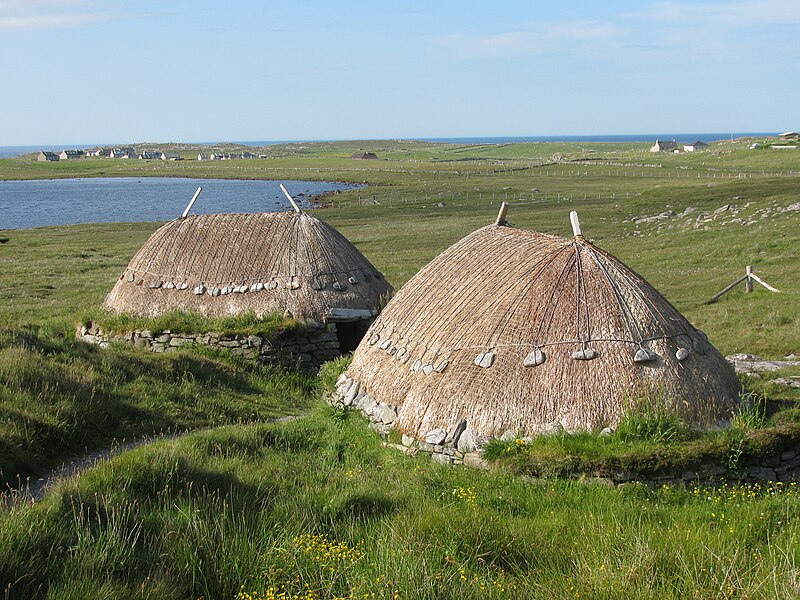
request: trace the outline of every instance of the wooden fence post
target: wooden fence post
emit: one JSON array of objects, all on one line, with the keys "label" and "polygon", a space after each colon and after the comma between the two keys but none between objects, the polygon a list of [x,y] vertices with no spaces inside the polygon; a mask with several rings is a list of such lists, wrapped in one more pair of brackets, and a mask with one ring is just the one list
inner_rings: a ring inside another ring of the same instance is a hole
[{"label": "wooden fence post", "polygon": [[745,282],[745,293],[751,293],[753,290],[753,281],[758,283],[770,291],[776,293],[780,293],[780,290],[777,289],[768,284],[754,273],[751,265],[747,265],[745,274],[734,281],[712,297],[708,302],[709,304],[714,302],[723,295],[731,290],[741,282]]}]

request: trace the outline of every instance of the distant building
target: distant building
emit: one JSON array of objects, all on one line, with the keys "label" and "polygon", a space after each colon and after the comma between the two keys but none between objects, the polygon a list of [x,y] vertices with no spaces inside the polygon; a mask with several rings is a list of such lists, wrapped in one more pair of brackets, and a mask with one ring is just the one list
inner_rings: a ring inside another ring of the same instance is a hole
[{"label": "distant building", "polygon": [[778,137],[784,139],[796,139],[800,138],[800,133],[796,132],[789,131],[789,132],[780,133]]},{"label": "distant building", "polygon": [[682,146],[685,152],[692,152],[703,149],[708,147],[708,144],[698,140],[690,144]]},{"label": "distant building", "polygon": [[179,154],[174,152],[162,152],[160,155],[160,159],[163,160],[181,160],[181,158]]},{"label": "distant building", "polygon": [[91,150],[86,150],[83,154],[87,157],[97,157],[101,156],[102,149],[93,149]]},{"label": "distant building", "polygon": [[42,162],[47,161],[59,161],[59,155],[53,152],[41,151],[37,156],[37,160]]},{"label": "distant building", "polygon": [[650,152],[661,152],[672,151],[678,149],[678,144],[674,141],[661,141],[657,139],[654,145],[650,148]]},{"label": "distant building", "polygon": [[205,161],[209,160],[209,155],[206,153],[199,153],[197,157],[197,160],[200,161]]},{"label": "distant building", "polygon": [[372,152],[358,152],[351,155],[350,158],[355,159],[378,159],[377,155]]},{"label": "distant building", "polygon": [[246,151],[241,153],[241,158],[244,159],[255,159],[256,155],[248,151]]},{"label": "distant building", "polygon": [[157,151],[146,151],[139,154],[139,159],[150,160],[161,160],[161,153]]},{"label": "distant building", "polygon": [[112,158],[138,158],[137,154],[133,147],[124,147],[120,148],[116,148],[112,149],[109,155]]},{"label": "distant building", "polygon": [[221,160],[223,159],[223,155],[218,153],[211,153],[209,157],[210,160]]},{"label": "distant building", "polygon": [[59,155],[59,160],[66,160],[83,158],[84,154],[83,150],[63,150]]}]

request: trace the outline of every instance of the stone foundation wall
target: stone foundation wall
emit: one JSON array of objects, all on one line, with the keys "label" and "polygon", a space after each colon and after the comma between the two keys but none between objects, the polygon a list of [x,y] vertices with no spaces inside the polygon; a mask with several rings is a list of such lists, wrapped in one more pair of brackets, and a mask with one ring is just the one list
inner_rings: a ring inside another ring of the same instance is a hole
[{"label": "stone foundation wall", "polygon": [[[387,444],[387,445],[408,453],[424,452],[430,454],[432,459],[443,464],[469,464],[482,467],[484,463],[480,456],[480,443],[484,440],[475,440],[465,421],[461,421],[449,430],[436,429],[427,433],[424,440],[419,440],[411,436],[401,435],[402,444]],[[343,373],[338,379],[336,389],[326,398],[329,404],[347,409],[358,410],[368,418],[370,428],[378,432],[384,440],[388,439],[389,433],[398,415],[398,407],[378,402],[369,394],[360,389],[360,384]]]},{"label": "stone foundation wall", "polygon": [[[384,445],[409,454],[422,452],[430,455],[433,460],[445,464],[464,464],[484,468],[491,466],[481,458],[481,450],[488,440],[476,439],[464,420],[457,424],[448,431],[436,429],[426,433],[423,440],[402,434],[400,444],[388,442],[389,433],[398,415],[398,407],[382,404],[360,389],[359,383],[343,373],[338,379],[336,389],[327,398],[329,404],[346,409],[358,410],[368,419],[370,428],[378,432],[384,440]],[[653,487],[672,486],[717,485],[724,483],[800,482],[800,443],[793,448],[787,449],[773,456],[767,456],[754,465],[744,465],[728,468],[717,462],[704,462],[691,471],[667,473],[655,475],[630,471],[620,471],[604,476],[575,475],[583,482],[612,486],[640,483]],[[563,433],[561,429],[550,431],[550,436]]]},{"label": "stone foundation wall", "polygon": [[284,332],[273,339],[255,335],[210,332],[197,334],[172,332],[168,330],[156,332],[145,329],[119,333],[104,332],[95,324],[80,326],[76,333],[76,339],[105,348],[112,342],[119,342],[156,353],[173,351],[185,345],[196,345],[228,350],[233,354],[265,364],[295,368],[307,372],[314,372],[325,362],[339,356],[341,352],[335,323],[308,323],[305,330]]},{"label": "stone foundation wall", "polygon": [[705,462],[692,471],[664,474],[656,477],[642,475],[635,472],[618,472],[609,477],[589,478],[600,483],[622,485],[640,481],[652,487],[670,486],[717,485],[724,483],[733,483],[800,482],[800,444],[794,448],[786,450],[778,454],[764,457],[756,465],[748,465],[730,469],[717,462]]}]

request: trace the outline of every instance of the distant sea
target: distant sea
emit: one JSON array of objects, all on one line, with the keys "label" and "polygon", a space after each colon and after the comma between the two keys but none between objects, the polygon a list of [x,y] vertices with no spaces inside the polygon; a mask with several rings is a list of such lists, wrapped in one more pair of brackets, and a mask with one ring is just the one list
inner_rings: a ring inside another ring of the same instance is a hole
[{"label": "distant sea", "polygon": [[[520,136],[474,137],[426,138],[392,138],[436,143],[463,144],[502,144],[528,142],[551,142],[574,143],[578,142],[609,143],[651,143],[658,139],[689,143],[695,141],[709,142],[740,137],[760,137],[777,136],[777,132],[740,132],[736,133],[676,133],[621,135],[582,135],[560,136]],[[82,149],[109,144],[72,144],[74,145],[44,146],[0,146],[0,158],[7,158],[40,151],[61,151],[67,149]],[[333,142],[343,140],[271,140],[269,141],[235,141],[230,143],[254,147],[291,143]],[[195,142],[201,145],[213,145],[220,142]]]},{"label": "distant sea", "polygon": [[493,137],[428,138],[417,138],[418,141],[455,144],[502,144],[527,142],[570,143],[654,143],[656,139],[689,143],[696,141],[709,142],[741,137],[765,137],[779,135],[775,133],[761,133],[671,133],[624,135],[585,135],[567,136]]}]

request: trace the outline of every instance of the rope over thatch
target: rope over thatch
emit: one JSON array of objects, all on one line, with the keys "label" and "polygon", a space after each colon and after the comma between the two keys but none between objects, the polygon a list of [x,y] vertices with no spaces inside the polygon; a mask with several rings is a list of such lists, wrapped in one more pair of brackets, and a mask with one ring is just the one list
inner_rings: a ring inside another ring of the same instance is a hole
[{"label": "rope over thatch", "polygon": [[227,214],[193,215],[171,221],[157,230],[137,253],[106,298],[105,308],[114,312],[153,316],[174,310],[187,310],[213,317],[237,314],[252,311],[257,315],[288,311],[296,318],[329,319],[333,313],[345,309],[351,313],[377,314],[383,300],[393,289],[366,258],[338,231],[326,223],[305,213],[284,212],[279,213]]},{"label": "rope over thatch", "polygon": [[381,403],[399,408],[394,427],[419,438],[437,428],[447,430],[464,419],[477,437],[496,437],[510,431],[529,436],[558,422],[567,430],[593,430],[616,425],[632,398],[653,394],[696,421],[709,422],[729,412],[737,401],[739,386],[733,370],[702,333],[694,328],[663,296],[619,260],[585,240],[579,233],[571,240],[492,224],[479,230],[447,249],[416,275],[397,294],[378,317],[355,352],[348,375],[361,384],[359,389]]}]

